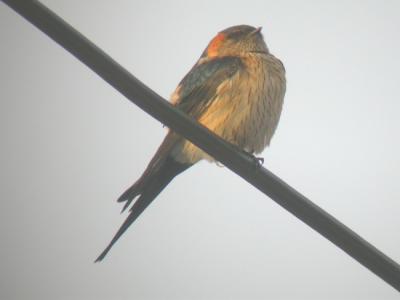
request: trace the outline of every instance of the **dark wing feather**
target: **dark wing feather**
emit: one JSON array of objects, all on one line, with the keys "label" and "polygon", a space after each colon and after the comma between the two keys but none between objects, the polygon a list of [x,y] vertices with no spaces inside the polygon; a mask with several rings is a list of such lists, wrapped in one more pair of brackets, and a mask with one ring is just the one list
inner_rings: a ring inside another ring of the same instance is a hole
[{"label": "dark wing feather", "polygon": [[124,233],[129,227],[140,215],[157,196],[168,184],[175,176],[187,169],[191,165],[179,163],[169,156],[162,161],[162,165],[157,167],[155,170],[152,170],[153,174],[150,178],[146,178],[146,182],[137,186],[131,187],[134,189],[138,188],[139,190],[134,195],[140,194],[140,196],[131,208],[128,216],[115,235],[109,244],[96,260],[98,262],[104,259],[104,258],[116,242]]},{"label": "dark wing feather", "polygon": [[242,60],[238,57],[232,57],[228,56],[226,57],[215,58],[195,65],[179,84],[179,97],[175,103],[179,109],[197,119],[215,98],[217,94],[217,90],[221,83],[231,78],[244,67]]},{"label": "dark wing feather", "polygon": [[168,157],[171,150],[179,138],[174,132],[170,131],[164,139],[160,146],[140,178],[119,197],[117,201],[120,202],[125,202],[124,206],[121,212],[124,212],[129,206],[136,196],[140,195],[143,191],[143,189],[146,185],[149,179],[151,179],[159,170],[164,164],[165,159]]}]

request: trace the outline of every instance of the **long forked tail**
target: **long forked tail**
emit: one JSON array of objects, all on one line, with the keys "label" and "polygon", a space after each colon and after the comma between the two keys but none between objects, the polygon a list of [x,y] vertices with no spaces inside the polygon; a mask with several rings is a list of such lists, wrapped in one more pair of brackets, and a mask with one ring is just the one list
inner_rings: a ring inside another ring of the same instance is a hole
[{"label": "long forked tail", "polygon": [[146,208],[168,184],[174,177],[191,166],[190,164],[185,164],[178,162],[170,156],[168,156],[154,169],[146,170],[142,177],[123,194],[121,196],[118,200],[119,202],[126,201],[126,203],[123,209],[124,210],[128,207],[131,201],[138,195],[140,195],[130,210],[130,212],[127,218],[109,244],[96,260],[95,262],[102,261],[115,243]]}]

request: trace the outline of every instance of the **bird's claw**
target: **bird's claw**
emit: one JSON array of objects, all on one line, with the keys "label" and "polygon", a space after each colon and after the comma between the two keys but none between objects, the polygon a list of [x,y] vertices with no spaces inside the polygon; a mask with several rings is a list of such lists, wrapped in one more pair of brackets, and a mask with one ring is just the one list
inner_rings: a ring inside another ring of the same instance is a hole
[{"label": "bird's claw", "polygon": [[216,164],[217,166],[222,168],[225,167],[223,164],[218,161],[216,161]]},{"label": "bird's claw", "polygon": [[253,154],[243,150],[241,151],[253,161],[257,168],[260,168],[264,163],[264,158],[262,157],[258,157],[254,155]]},{"label": "bird's claw", "polygon": [[264,159],[263,157],[259,157],[253,156],[254,160],[258,167],[261,167],[264,163]]}]

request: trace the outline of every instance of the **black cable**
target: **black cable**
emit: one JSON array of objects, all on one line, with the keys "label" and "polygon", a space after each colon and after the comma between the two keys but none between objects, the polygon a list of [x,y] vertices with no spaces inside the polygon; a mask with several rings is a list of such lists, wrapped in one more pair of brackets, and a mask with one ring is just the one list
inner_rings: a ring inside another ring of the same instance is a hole
[{"label": "black cable", "polygon": [[59,17],[38,1],[28,0],[2,0],[9,6],[71,53],[131,101],[152,116],[175,131],[184,136],[250,183],[343,250],[400,292],[400,266],[394,261],[343,224],[306,198],[269,171],[264,168],[255,168],[253,160],[238,151],[201,125],[175,108],[168,102],[147,87],[100,49]]}]

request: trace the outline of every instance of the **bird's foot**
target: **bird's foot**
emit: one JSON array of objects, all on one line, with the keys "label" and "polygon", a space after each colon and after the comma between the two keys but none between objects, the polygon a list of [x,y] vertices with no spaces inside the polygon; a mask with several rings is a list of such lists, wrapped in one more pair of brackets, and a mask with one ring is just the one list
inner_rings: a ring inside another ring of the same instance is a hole
[{"label": "bird's foot", "polygon": [[264,158],[262,157],[256,157],[255,155],[249,154],[254,163],[256,168],[258,169],[261,168],[264,163]]},{"label": "bird's foot", "polygon": [[217,166],[222,168],[225,167],[223,164],[218,161],[216,161],[216,164]]},{"label": "bird's foot", "polygon": [[253,158],[258,167],[261,167],[264,163],[264,158],[262,157],[257,157],[253,155]]},{"label": "bird's foot", "polygon": [[248,152],[244,150],[242,150],[243,153],[252,160],[257,168],[260,168],[264,163],[264,158],[262,157],[257,157],[251,153]]}]

